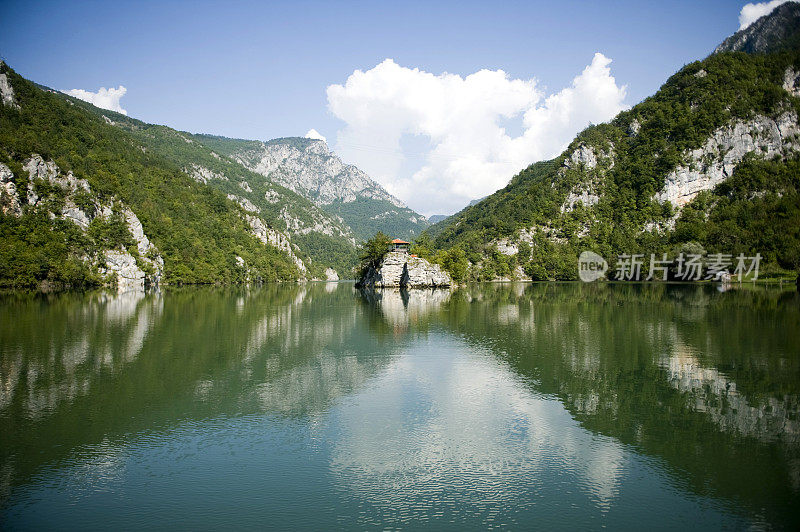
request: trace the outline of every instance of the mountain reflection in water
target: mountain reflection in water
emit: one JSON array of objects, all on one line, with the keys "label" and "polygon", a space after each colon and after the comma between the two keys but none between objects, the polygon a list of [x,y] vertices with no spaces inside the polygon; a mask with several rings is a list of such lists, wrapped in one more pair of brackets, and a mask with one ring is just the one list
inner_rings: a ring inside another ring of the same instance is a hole
[{"label": "mountain reflection in water", "polygon": [[184,289],[161,293],[6,295],[0,303],[0,519],[12,527],[81,522],[86,526],[285,526],[316,528],[335,526],[535,526],[569,527],[632,526],[655,517],[666,526],[797,526],[800,501],[800,305],[794,292],[736,289],[723,293],[706,286],[535,284],[482,285],[453,290],[363,292],[344,282],[242,289]]}]

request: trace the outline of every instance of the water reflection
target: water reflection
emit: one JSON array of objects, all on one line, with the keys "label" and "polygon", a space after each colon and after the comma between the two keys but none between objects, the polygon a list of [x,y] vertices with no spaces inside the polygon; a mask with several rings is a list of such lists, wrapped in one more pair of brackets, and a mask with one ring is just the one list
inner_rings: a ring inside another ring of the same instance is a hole
[{"label": "water reflection", "polygon": [[474,345],[487,347],[541,393],[554,394],[584,427],[636,447],[647,454],[665,460],[677,483],[703,496],[721,497],[781,523],[797,523],[798,485],[798,420],[800,416],[800,315],[796,293],[730,291],[720,295],[710,287],[678,286],[528,285],[520,296],[519,287],[495,287],[492,296],[476,307],[474,293],[451,301],[457,308],[445,308],[441,317]]},{"label": "water reflection", "polygon": [[[135,483],[157,464],[165,489],[192,492],[198,481],[185,482],[179,465],[195,459],[213,485],[228,485],[229,498],[247,497],[236,485],[258,492],[286,487],[279,478],[266,485],[260,456],[285,456],[274,449],[292,449],[297,484],[313,485],[303,503],[329,509],[309,516],[307,525],[318,528],[344,524],[442,525],[627,526],[659,514],[671,525],[705,526],[796,525],[800,493],[800,309],[795,293],[732,290],[721,293],[710,287],[651,285],[508,284],[476,286],[453,290],[363,292],[344,282],[244,289],[188,289],[169,292],[43,296],[4,296],[0,305],[0,508],[23,525],[33,499],[76,497],[88,511],[113,511],[109,501],[94,500],[96,491],[151,491],[152,485]],[[251,462],[234,463],[239,475],[226,484],[227,472],[214,468],[222,448],[252,449]],[[254,518],[267,508],[263,502],[240,511]],[[272,518],[290,508],[270,508]]]},{"label": "water reflection", "polygon": [[[475,525],[490,525],[512,506],[520,516],[505,515],[506,525],[532,525],[528,512],[538,504],[543,512],[557,512],[560,500],[586,497],[596,508],[607,509],[615,499],[626,458],[622,446],[611,438],[595,438],[583,430],[560,405],[531,391],[511,369],[494,361],[490,352],[474,348],[465,353],[462,346],[448,335],[434,334],[397,358],[370,390],[364,391],[331,421],[332,467],[340,490],[358,498],[364,508],[359,525],[401,523],[411,526],[439,519],[471,522]],[[429,509],[420,513],[420,501]]]}]

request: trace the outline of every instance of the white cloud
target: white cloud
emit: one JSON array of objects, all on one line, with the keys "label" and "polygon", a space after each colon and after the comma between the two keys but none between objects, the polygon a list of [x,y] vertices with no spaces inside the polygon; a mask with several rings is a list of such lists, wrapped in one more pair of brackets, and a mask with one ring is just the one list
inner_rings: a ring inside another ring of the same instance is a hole
[{"label": "white cloud", "polygon": [[326,137],[325,137],[316,130],[312,128],[305,134],[305,138],[313,139],[318,140],[322,140],[323,142],[327,142]]},{"label": "white cloud", "polygon": [[[591,62],[570,86],[545,98],[535,79],[512,79],[502,70],[483,70],[464,77],[446,73],[439,75],[400,66],[389,58],[365,73],[357,69],[343,84],[327,87],[329,110],[346,124],[338,133],[336,151],[345,159],[361,167],[394,194],[423,214],[450,213],[464,206],[470,200],[487,195],[506,185],[513,175],[533,162],[554,157],[564,149],[577,132],[589,124],[606,121],[625,108],[625,87],[618,86],[610,71],[610,59],[597,52]],[[415,154],[402,149],[403,141],[409,136],[421,136],[429,142],[423,152]],[[521,122],[523,132],[515,137],[502,124],[510,120]],[[421,163],[415,171],[407,167],[416,160]]]},{"label": "white cloud", "polygon": [[127,116],[127,111],[120,106],[120,99],[126,94],[127,90],[122,84],[117,88],[109,88],[101,87],[96,93],[80,89],[74,89],[63,91],[64,93],[90,103],[97,107],[117,112]]},{"label": "white cloud", "polygon": [[758,3],[749,3],[743,6],[740,12],[739,19],[740,25],[739,30],[743,30],[761,17],[771,13],[777,6],[792,0],[771,0],[773,1]]}]

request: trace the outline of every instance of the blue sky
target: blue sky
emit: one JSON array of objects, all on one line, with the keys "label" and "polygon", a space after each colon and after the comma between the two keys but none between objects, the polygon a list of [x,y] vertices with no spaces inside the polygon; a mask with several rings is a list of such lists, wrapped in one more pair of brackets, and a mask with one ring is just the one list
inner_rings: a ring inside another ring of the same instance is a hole
[{"label": "blue sky", "polygon": [[[60,90],[126,86],[127,92],[120,102],[132,117],[189,131],[259,139],[301,135],[313,127],[347,152],[345,110],[336,115],[330,111],[326,87],[345,83],[355,70],[370,71],[388,58],[400,67],[440,75],[445,72],[465,77],[482,69],[503,70],[509,79],[534,80],[542,98],[568,87],[598,53],[612,61],[608,67],[618,88],[625,86],[623,104],[632,105],[656,91],[666,78],[685,64],[708,55],[720,41],[738,29],[738,15],[745,2],[725,1],[658,2],[636,1],[592,2],[288,2],[45,2],[4,0],[0,9],[0,55],[23,76]],[[389,149],[399,142],[407,156],[394,171],[407,177],[424,166],[432,141],[425,131],[406,126],[401,139],[387,139]],[[409,186],[393,183],[391,172],[374,161],[360,162],[358,153],[387,146],[352,145],[345,158],[369,168],[385,186],[411,204]],[[512,118],[504,122],[511,137],[523,128]],[[434,205],[416,206],[422,211],[435,212]]]}]

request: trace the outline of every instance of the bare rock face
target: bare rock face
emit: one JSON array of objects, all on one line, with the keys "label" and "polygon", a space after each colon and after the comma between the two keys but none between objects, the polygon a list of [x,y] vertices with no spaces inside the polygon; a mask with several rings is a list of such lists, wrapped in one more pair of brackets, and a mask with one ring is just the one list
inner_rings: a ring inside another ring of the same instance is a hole
[{"label": "bare rock face", "polygon": [[797,115],[791,110],[774,119],[764,116],[757,116],[749,120],[738,120],[715,131],[702,147],[684,154],[688,164],[680,166],[666,176],[664,187],[654,198],[661,203],[669,201],[679,209],[692,200],[701,191],[710,190],[731,176],[736,167],[748,153],[754,152],[760,156],[769,159],[777,155],[783,157],[792,151],[800,149],[800,128]]},{"label": "bare rock face", "polygon": [[0,99],[3,105],[15,109],[19,110],[20,106],[16,101],[15,93],[6,73],[4,71],[6,67],[4,62],[0,60]]},{"label": "bare rock face", "polygon": [[519,252],[519,248],[517,244],[508,238],[504,238],[499,240],[494,244],[498,252],[504,255],[509,256],[514,256]]},{"label": "bare rock face", "polygon": [[294,247],[286,236],[278,231],[267,226],[260,218],[250,215],[246,215],[246,219],[251,228],[253,234],[263,243],[277,248],[287,253],[293,262],[301,272],[305,273],[308,269],[301,259],[294,254]]},{"label": "bare rock face", "polygon": [[249,169],[270,178],[273,181],[310,199],[318,205],[327,205],[337,201],[348,203],[360,198],[366,198],[386,200],[398,207],[405,208],[404,204],[389,193],[357,167],[345,164],[334,154],[330,151],[325,141],[310,139],[276,139],[237,154],[234,158]]},{"label": "bare rock face", "polygon": [[[563,169],[581,169],[587,173],[588,181],[584,180],[571,190],[561,207],[561,212],[569,212],[573,210],[576,204],[580,202],[586,207],[590,207],[598,203],[600,198],[596,190],[596,185],[601,182],[604,174],[603,168],[614,168],[614,149],[613,144],[608,152],[600,150],[582,143],[563,163]],[[631,125],[638,134],[640,125],[635,120]],[[604,166],[597,167],[601,162]]]},{"label": "bare rock face", "polygon": [[126,251],[122,250],[109,250],[104,252],[104,258],[106,263],[106,267],[101,269],[101,273],[116,275],[117,283],[118,292],[139,291],[144,290],[146,275],[144,271],[139,268],[134,257]]},{"label": "bare rock face", "polygon": [[597,165],[597,156],[592,148],[586,145],[582,145],[577,148],[565,162],[566,167],[571,167],[583,165],[587,169],[594,169]]},{"label": "bare rock face", "polygon": [[426,260],[418,257],[410,257],[404,269],[400,285],[404,287],[416,288],[433,287],[446,287],[451,285],[452,281],[449,275],[437,264],[432,264]]},{"label": "bare rock face", "polygon": [[[115,211],[120,212],[136,245],[136,252],[133,253],[123,249],[105,250],[101,257],[87,258],[87,261],[99,261],[99,271],[111,281],[116,280],[119,291],[142,290],[146,285],[158,285],[161,281],[164,268],[164,261],[145,233],[141,222],[133,211],[117,200],[112,200],[106,204],[102,204],[93,195],[89,184],[85,179],[76,178],[71,171],[64,175],[53,161],[45,161],[40,155],[34,154],[22,166],[28,173],[30,179],[27,194],[27,201],[30,206],[39,208],[40,202],[33,185],[34,181],[45,181],[62,189],[64,193],[64,203],[59,213],[50,213],[51,217],[58,216],[71,221],[86,232],[94,217],[110,217]],[[80,208],[76,203],[78,193],[89,194],[94,207],[91,215]],[[0,167],[0,182],[5,183],[5,170]]]},{"label": "bare rock face", "polygon": [[335,281],[339,281],[339,277],[337,271],[331,268],[326,268],[325,272],[326,280],[331,282]]},{"label": "bare rock face", "polygon": [[3,214],[7,214],[15,216],[20,216],[22,212],[20,202],[15,183],[13,181],[13,174],[9,167],[0,162],[0,208]]},{"label": "bare rock face", "polygon": [[260,212],[260,209],[248,199],[243,197],[231,194],[227,194],[228,199],[236,202],[246,211],[256,213]]},{"label": "bare rock face", "polygon": [[800,97],[800,71],[795,71],[793,67],[789,67],[786,71],[784,77],[783,88],[793,96]]},{"label": "bare rock face", "polygon": [[377,269],[370,267],[358,284],[365,288],[383,288],[392,287],[399,288],[446,287],[452,284],[450,276],[437,264],[432,264],[426,260],[418,257],[412,257],[407,252],[387,252]]},{"label": "bare rock face", "polygon": [[144,232],[142,224],[136,215],[130,209],[125,208],[123,212],[128,228],[136,243],[138,252],[142,261],[149,265],[153,271],[153,275],[147,279],[149,284],[157,285],[160,283],[164,268],[164,262],[157,249],[150,241]]},{"label": "bare rock face", "polygon": [[91,220],[89,216],[73,202],[72,198],[67,198],[61,212],[62,216],[70,220],[84,230],[88,229]]},{"label": "bare rock face", "polygon": [[596,205],[599,201],[601,197],[588,187],[586,188],[580,188],[570,191],[564,203],[561,207],[561,212],[569,212],[575,209],[575,204],[580,203],[585,207],[590,207]]},{"label": "bare rock face", "polygon": [[186,173],[196,181],[205,184],[212,180],[217,180],[228,181],[228,178],[224,174],[218,173],[200,165],[192,164],[190,168],[184,168],[185,173]]}]

